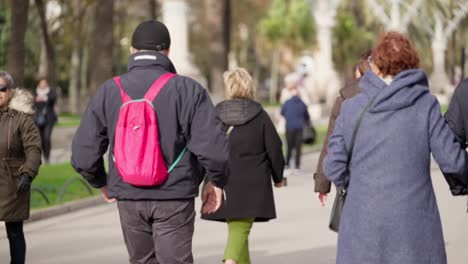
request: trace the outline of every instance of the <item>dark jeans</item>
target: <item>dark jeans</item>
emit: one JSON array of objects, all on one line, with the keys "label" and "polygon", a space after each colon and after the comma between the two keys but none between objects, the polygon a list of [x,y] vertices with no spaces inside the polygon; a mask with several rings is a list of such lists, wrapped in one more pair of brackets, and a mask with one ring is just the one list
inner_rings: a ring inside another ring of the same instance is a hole
[{"label": "dark jeans", "polygon": [[52,124],[47,124],[47,125],[41,128],[39,128],[42,146],[43,153],[45,160],[48,164],[49,161],[51,148],[51,136],[54,125],[54,123],[50,123]]},{"label": "dark jeans", "polygon": [[6,222],[5,224],[8,238],[9,242],[10,250],[11,264],[25,264],[26,248],[26,244],[23,231],[23,222]]},{"label": "dark jeans", "polygon": [[302,140],[302,136],[303,130],[301,129],[288,129],[286,130],[287,150],[287,157],[286,164],[289,168],[292,151],[295,150],[295,165],[298,170],[300,167],[301,154]]},{"label": "dark jeans", "polygon": [[129,256],[129,263],[134,264],[193,264],[192,245],[192,241],[194,230],[195,211],[194,208],[194,199],[189,200],[169,201],[118,201],[118,206],[122,229]]}]

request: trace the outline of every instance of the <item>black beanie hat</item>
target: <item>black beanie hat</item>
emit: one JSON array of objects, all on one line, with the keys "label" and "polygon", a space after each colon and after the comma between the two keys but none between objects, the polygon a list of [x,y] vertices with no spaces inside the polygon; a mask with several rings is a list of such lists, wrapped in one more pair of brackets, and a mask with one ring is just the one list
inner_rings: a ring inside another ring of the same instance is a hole
[{"label": "black beanie hat", "polygon": [[132,39],[132,47],[139,50],[152,50],[159,51],[167,49],[170,47],[171,41],[169,32],[166,26],[162,23],[154,20],[149,20],[151,21],[146,21],[137,26],[133,34]]}]

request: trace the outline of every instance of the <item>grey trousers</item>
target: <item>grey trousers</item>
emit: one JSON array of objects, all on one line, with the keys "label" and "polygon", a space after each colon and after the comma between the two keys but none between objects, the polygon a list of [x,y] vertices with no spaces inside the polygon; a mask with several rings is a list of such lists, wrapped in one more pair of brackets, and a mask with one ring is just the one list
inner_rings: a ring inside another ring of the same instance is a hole
[{"label": "grey trousers", "polygon": [[192,245],[192,241],[194,230],[195,211],[194,208],[194,199],[189,200],[167,201],[118,201],[118,207],[122,229],[129,256],[129,262],[132,264],[193,264]]}]

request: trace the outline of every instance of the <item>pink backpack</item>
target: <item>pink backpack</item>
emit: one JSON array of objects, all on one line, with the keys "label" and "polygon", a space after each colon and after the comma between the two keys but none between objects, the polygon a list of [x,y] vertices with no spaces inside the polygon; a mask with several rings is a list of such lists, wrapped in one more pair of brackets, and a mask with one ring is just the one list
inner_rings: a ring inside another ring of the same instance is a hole
[{"label": "pink backpack", "polygon": [[122,101],[122,105],[120,109],[115,132],[114,151],[114,162],[124,182],[137,186],[155,186],[163,184],[166,180],[169,174],[174,168],[180,160],[185,152],[185,148],[168,171],[160,146],[157,114],[152,103],[164,86],[176,74],[166,73],[154,82],[146,94],[142,99],[132,100],[125,92],[121,83],[120,77],[115,77],[114,80],[120,89]]}]

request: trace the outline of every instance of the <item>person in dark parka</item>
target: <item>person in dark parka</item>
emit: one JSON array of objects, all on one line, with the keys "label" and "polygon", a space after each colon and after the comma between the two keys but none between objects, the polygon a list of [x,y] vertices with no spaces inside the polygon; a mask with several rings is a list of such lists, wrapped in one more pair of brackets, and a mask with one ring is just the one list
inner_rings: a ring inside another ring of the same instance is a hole
[{"label": "person in dark parka", "polygon": [[13,79],[10,74],[4,72],[0,72],[0,189],[0,221],[5,221],[6,230],[10,248],[11,264],[24,264],[26,255],[26,243],[23,230],[23,222],[29,218],[30,212],[30,188],[32,180],[36,177],[41,163],[41,143],[38,128],[34,125],[33,115],[33,96],[28,92],[18,89],[13,89]]},{"label": "person in dark parka", "polygon": [[230,173],[228,183],[225,187],[226,199],[219,211],[209,215],[203,215],[202,218],[208,220],[227,221],[229,226],[229,237],[224,257],[225,263],[236,263],[243,264],[250,263],[248,248],[248,235],[254,221],[261,222],[276,218],[276,214],[272,186],[272,179],[276,187],[283,187],[283,170],[285,164],[282,152],[282,143],[270,118],[259,103],[252,100],[254,93],[254,86],[253,81],[246,69],[236,69],[224,74],[226,89],[229,99],[217,105],[216,109],[229,134],[230,150],[229,167]]},{"label": "person in dark parka", "polygon": [[[397,32],[390,32],[382,35],[372,53],[371,64],[372,71],[368,71],[361,79],[359,85],[362,89],[362,93],[344,102],[328,147],[328,154],[324,162],[324,173],[337,187],[347,187],[347,196],[339,225],[337,264],[360,264],[364,263],[397,264],[405,263],[418,264],[446,264],[447,260],[440,216],[431,179],[431,153],[443,172],[461,177],[466,174],[467,154],[456,140],[441,113],[440,106],[436,98],[429,92],[427,75],[419,68],[419,57],[413,45],[407,37]],[[348,151],[355,126],[360,115],[371,101],[370,107],[364,115],[356,138],[352,159],[348,167]]]}]

